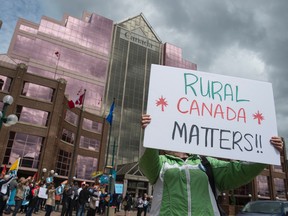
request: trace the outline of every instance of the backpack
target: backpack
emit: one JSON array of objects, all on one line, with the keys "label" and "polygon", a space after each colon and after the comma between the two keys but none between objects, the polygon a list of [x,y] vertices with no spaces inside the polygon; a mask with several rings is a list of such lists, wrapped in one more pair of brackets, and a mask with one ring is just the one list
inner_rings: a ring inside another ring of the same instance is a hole
[{"label": "backpack", "polygon": [[204,156],[200,156],[201,160],[201,164],[205,167],[207,176],[208,176],[209,183],[213,192],[217,205],[218,208],[221,216],[225,216],[227,215],[226,213],[221,207],[218,202],[218,197],[216,191],[216,187],[215,183],[214,178],[212,167],[210,163],[206,157]]}]

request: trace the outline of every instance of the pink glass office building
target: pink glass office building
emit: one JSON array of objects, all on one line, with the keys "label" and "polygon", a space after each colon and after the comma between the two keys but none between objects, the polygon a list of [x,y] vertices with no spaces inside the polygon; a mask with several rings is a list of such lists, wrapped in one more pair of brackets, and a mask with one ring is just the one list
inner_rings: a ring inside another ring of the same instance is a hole
[{"label": "pink glass office building", "polygon": [[[123,164],[138,161],[141,150],[141,131],[139,125],[139,119],[146,106],[150,68],[150,64],[162,64],[172,66],[196,69],[196,65],[182,58],[182,50],[174,45],[163,43],[145,18],[143,14],[127,19],[119,23],[114,23],[110,19],[91,13],[84,12],[81,19],[66,15],[59,21],[43,16],[39,24],[33,23],[23,19],[19,19],[7,54],[18,62],[25,62],[28,66],[28,73],[31,73],[55,79],[63,78],[67,81],[66,94],[68,98],[74,96],[81,90],[86,89],[85,109],[96,115],[106,115],[114,98],[116,103],[110,143],[108,166],[111,162],[113,151],[116,164]],[[44,97],[50,94],[49,90],[44,88],[36,90]],[[32,85],[26,87],[27,94],[33,94],[35,90]],[[102,125],[93,125],[98,129]],[[68,136],[74,136],[67,131]]]}]

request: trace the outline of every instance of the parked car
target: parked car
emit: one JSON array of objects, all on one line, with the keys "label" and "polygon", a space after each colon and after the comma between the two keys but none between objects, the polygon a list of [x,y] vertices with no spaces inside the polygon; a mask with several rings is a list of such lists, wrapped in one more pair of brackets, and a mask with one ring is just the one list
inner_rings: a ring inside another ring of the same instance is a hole
[{"label": "parked car", "polygon": [[261,215],[266,216],[288,216],[288,201],[270,200],[258,200],[256,201],[251,201],[244,206],[243,209],[235,216],[257,216]]}]

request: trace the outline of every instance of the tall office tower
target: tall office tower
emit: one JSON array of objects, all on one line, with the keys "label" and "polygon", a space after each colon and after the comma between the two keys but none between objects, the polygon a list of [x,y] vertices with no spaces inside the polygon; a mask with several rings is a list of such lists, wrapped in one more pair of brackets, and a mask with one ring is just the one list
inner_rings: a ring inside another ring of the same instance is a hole
[{"label": "tall office tower", "polygon": [[110,56],[110,51],[113,27],[113,21],[98,15],[84,12],[81,20],[68,15],[65,15],[62,21],[57,21],[53,19],[43,16],[39,24],[32,23],[23,19],[19,19],[8,51],[8,55],[13,58],[28,65],[28,73],[32,73],[55,79],[64,78],[67,82],[66,94],[70,97],[76,95],[79,90],[86,88],[85,109],[96,114],[101,114],[102,104],[105,92],[108,68]]},{"label": "tall office tower", "polygon": [[[55,160],[59,171],[63,177],[69,173],[70,177],[76,175],[83,179],[91,179],[91,173],[97,169],[103,170],[103,167],[97,166],[103,162],[100,160],[101,144],[103,141],[103,132],[105,125],[103,118],[103,104],[107,78],[113,29],[113,21],[104,17],[84,12],[81,20],[67,15],[66,14],[61,22],[44,16],[41,20],[39,25],[23,19],[19,19],[7,54],[14,59],[17,63],[24,62],[28,67],[26,72],[57,80],[63,78],[67,81],[65,95],[70,99],[76,99],[86,90],[84,106],[86,111],[94,114],[87,116],[86,113],[82,119],[80,114],[68,109],[59,118],[65,118],[64,126],[50,125],[52,113],[44,112],[42,107],[38,111],[39,115],[48,113],[47,120],[43,124],[48,128],[58,128],[53,134],[45,134],[46,138],[41,137],[43,141],[43,146],[47,145],[49,138],[54,138],[60,147],[57,150]],[[50,89],[45,86],[32,84],[28,80],[21,91],[21,95],[32,97],[42,100],[49,100],[52,104],[58,89]],[[16,154],[21,157],[26,154],[26,140],[19,140],[18,132],[13,142],[13,146],[7,146],[7,155],[4,157],[9,161],[13,162],[12,157],[12,152],[9,159],[8,150],[15,153],[18,147],[16,143],[25,143],[21,146],[21,152]],[[41,107],[37,106],[33,109],[23,108],[17,111],[20,115],[31,116],[25,120],[29,126],[33,124],[32,119],[37,113],[34,109]],[[37,152],[37,162],[45,152],[38,149]],[[42,101],[34,103],[36,105]],[[74,149],[77,150],[74,155]]]},{"label": "tall office tower", "polygon": [[[143,136],[140,125],[141,114],[145,112],[148,92],[150,72],[151,64],[162,64],[172,66],[192,69],[196,69],[196,65],[183,59],[181,49],[171,44],[163,44],[149,23],[148,23],[143,14],[133,17],[114,25],[113,44],[111,54],[111,60],[109,69],[108,86],[108,101],[112,102],[113,98],[115,98],[116,105],[112,130],[112,134],[110,142],[110,155],[113,156],[113,150],[117,149],[117,164],[124,164],[138,161],[143,151],[142,144],[142,140]],[[111,156],[109,161],[111,164]]]}]

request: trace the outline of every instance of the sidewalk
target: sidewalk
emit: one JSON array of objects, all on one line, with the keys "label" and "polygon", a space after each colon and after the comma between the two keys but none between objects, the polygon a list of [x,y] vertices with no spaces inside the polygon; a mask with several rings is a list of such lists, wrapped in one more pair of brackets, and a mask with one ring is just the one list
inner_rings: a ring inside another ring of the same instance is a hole
[{"label": "sidewalk", "polygon": [[[125,214],[124,210],[120,210],[120,212],[118,212],[115,214],[114,215],[113,213],[109,215],[112,216],[125,216]],[[33,214],[33,216],[43,216],[45,215],[45,211],[41,210],[36,214]],[[61,212],[57,212],[53,211],[51,214],[51,216],[60,216],[61,214]],[[137,211],[134,210],[130,212],[130,216],[135,216],[137,215]],[[73,216],[76,216],[76,214],[74,210],[73,212]],[[25,215],[23,214],[18,213],[17,215],[22,216],[20,215]],[[94,215],[97,216],[101,216],[98,214]],[[147,216],[149,216],[148,212],[146,215]],[[141,214],[144,215],[144,213]],[[105,216],[105,215],[106,214],[102,215]],[[127,216],[129,216],[128,213]]]}]

